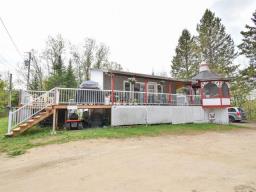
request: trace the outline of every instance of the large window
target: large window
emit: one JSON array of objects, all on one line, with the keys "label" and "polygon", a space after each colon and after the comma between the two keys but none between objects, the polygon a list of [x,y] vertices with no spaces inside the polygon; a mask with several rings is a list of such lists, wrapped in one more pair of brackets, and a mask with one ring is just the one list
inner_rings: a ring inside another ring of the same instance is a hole
[{"label": "large window", "polygon": [[210,83],[207,83],[204,87],[204,93],[207,99],[208,98],[217,97],[219,95],[218,92],[218,88],[216,84],[212,83],[208,82]]},{"label": "large window", "polygon": [[141,82],[136,82],[134,87],[134,91],[139,92],[144,92],[145,90],[145,84]]},{"label": "large window", "polygon": [[163,93],[163,85],[159,84],[158,83],[157,88],[158,93]]},{"label": "large window", "polygon": [[131,91],[131,83],[127,81],[125,81],[124,84],[124,91]]}]

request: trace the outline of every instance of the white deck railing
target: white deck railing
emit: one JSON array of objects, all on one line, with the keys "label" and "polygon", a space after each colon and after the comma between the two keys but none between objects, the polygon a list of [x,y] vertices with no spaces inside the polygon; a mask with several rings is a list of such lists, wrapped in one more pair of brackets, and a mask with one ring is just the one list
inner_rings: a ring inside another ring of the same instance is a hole
[{"label": "white deck railing", "polygon": [[138,92],[132,91],[106,90],[88,89],[66,88],[55,88],[49,91],[25,91],[23,97],[25,94],[24,101],[24,105],[16,110],[9,113],[8,129],[8,133],[10,133],[12,129],[25,122],[36,114],[44,109],[48,106],[55,104],[67,104],[78,105],[82,104],[93,105],[168,105],[179,106],[184,105],[188,106],[193,105],[201,105],[201,97],[198,95],[190,95],[176,94],[160,93]]},{"label": "white deck railing", "polygon": [[21,90],[20,95],[20,103],[21,105],[25,105],[29,103],[43,94],[47,92],[45,91],[41,91],[25,90]]},{"label": "white deck railing", "polygon": [[201,99],[200,95],[187,95],[179,94],[157,93],[141,92],[129,91],[125,91],[113,90],[115,91],[107,90],[86,89],[64,88],[58,88],[59,100],[59,104],[71,104],[69,103],[78,104],[105,104],[110,105],[108,104],[117,105],[201,105]]}]

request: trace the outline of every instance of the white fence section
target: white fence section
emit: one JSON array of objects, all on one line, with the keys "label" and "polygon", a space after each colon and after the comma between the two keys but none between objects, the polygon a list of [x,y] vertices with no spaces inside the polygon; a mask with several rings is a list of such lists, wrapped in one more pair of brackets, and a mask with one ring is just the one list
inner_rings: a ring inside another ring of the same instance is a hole
[{"label": "white fence section", "polygon": [[145,124],[150,124],[171,123],[175,124],[186,123],[202,123],[209,122],[209,113],[214,113],[216,118],[214,121],[215,123],[226,124],[228,123],[228,113],[227,109],[211,109],[205,110],[200,106],[192,106],[188,107],[184,106],[153,106],[147,105],[149,106],[113,106],[111,110],[111,125],[114,126],[128,125]]}]

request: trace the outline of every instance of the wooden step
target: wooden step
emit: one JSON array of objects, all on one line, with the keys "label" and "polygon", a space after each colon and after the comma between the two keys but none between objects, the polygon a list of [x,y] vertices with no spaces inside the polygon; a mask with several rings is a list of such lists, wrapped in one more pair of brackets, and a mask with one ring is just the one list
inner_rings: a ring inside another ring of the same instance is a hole
[{"label": "wooden step", "polygon": [[30,119],[26,122],[31,123],[32,123],[36,120],[33,119]]},{"label": "wooden step", "polygon": [[38,119],[42,116],[38,115],[36,116],[34,116],[33,119]]},{"label": "wooden step", "polygon": [[22,128],[24,127],[27,127],[29,125],[26,123],[22,124],[18,126]]},{"label": "wooden step", "polygon": [[19,127],[16,128],[11,131],[16,132],[20,132],[21,130],[21,128]]},{"label": "wooden step", "polygon": [[48,112],[40,112],[39,115],[44,115],[48,114]]}]

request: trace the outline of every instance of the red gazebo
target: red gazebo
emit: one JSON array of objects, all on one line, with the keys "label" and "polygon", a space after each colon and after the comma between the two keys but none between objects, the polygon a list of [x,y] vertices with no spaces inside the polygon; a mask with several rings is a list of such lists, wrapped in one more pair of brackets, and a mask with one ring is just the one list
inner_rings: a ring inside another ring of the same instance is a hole
[{"label": "red gazebo", "polygon": [[208,65],[208,64],[204,62],[200,64],[199,72],[200,73],[195,76],[192,79],[194,83],[193,82],[193,87],[195,90],[199,90],[199,94],[201,95],[202,105],[202,107],[209,108],[225,108],[230,106],[230,80],[231,79],[222,77],[219,75],[210,71]]}]

